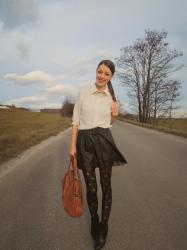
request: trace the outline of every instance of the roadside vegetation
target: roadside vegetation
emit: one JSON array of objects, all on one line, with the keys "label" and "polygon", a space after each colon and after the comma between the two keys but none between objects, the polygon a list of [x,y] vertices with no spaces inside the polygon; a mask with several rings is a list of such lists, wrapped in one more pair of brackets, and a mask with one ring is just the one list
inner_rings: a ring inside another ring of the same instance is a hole
[{"label": "roadside vegetation", "polygon": [[56,135],[60,132],[66,129],[70,126],[71,122],[71,118],[67,116],[62,116],[61,113],[43,112],[34,112],[18,109],[12,108],[14,109],[2,110],[0,108],[0,164],[11,158],[16,156],[26,149],[32,146],[37,144],[48,137]]},{"label": "roadside vegetation", "polygon": [[123,121],[136,125],[144,127],[158,130],[164,132],[169,133],[187,138],[187,118],[162,118],[150,119],[148,123],[139,122],[138,119],[134,119],[120,115],[119,120]]}]

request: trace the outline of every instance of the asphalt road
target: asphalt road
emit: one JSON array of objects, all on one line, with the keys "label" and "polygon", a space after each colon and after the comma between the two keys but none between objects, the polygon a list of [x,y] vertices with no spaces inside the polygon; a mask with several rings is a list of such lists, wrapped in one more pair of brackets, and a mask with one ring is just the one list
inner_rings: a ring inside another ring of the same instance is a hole
[{"label": "asphalt road", "polygon": [[[112,187],[113,200],[109,223],[109,229],[107,243],[103,249],[110,250],[187,250],[187,140],[181,137],[160,132],[117,121],[113,126],[111,131],[118,147],[128,161],[128,165],[113,167],[112,180]],[[41,143],[27,150],[18,157],[0,166],[0,249],[27,250],[89,250],[93,249],[90,231],[90,217],[88,207],[85,199],[85,214],[79,218],[71,218],[65,212],[62,206],[61,195],[62,191],[61,180],[68,166],[69,160],[70,128],[64,132]],[[101,214],[101,201],[102,195],[99,180],[99,169],[97,169],[98,192],[99,202],[99,214]],[[85,185],[81,170],[80,172],[85,193]]]}]

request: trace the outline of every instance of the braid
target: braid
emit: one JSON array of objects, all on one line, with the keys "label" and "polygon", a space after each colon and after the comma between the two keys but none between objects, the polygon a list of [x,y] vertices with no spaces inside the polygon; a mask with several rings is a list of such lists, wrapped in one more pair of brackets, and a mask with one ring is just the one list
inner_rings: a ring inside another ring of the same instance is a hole
[{"label": "braid", "polygon": [[116,102],[116,97],[115,96],[113,87],[111,81],[109,80],[110,81],[106,84],[108,84],[108,88],[114,102]]}]

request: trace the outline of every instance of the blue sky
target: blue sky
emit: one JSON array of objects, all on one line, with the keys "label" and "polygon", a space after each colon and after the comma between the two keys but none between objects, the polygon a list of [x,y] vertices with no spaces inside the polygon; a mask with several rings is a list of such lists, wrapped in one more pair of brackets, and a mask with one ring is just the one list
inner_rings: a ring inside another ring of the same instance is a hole
[{"label": "blue sky", "polygon": [[[32,108],[42,108],[49,107],[60,108],[63,102],[64,98],[68,96],[74,100],[82,87],[89,85],[94,84],[96,67],[102,59],[111,59],[115,64],[115,58],[120,56],[120,49],[133,44],[137,38],[143,38],[145,34],[145,29],[155,29],[159,31],[163,30],[168,32],[167,40],[171,49],[176,49],[183,52],[183,56],[173,61],[177,64],[186,63],[187,59],[187,20],[186,15],[187,1],[181,0],[176,1],[172,0],[167,0],[163,1],[159,0],[119,0],[113,1],[107,0],[97,1],[79,0],[75,1],[69,0],[27,0],[0,0],[0,75],[0,104],[14,104],[17,106]],[[178,104],[181,108],[172,115],[179,116],[187,116],[187,67],[184,68],[171,76],[182,81],[181,99]],[[123,110],[128,112],[132,112],[132,108],[129,104],[126,87],[122,87],[119,81],[113,80],[113,87],[119,97]]]}]

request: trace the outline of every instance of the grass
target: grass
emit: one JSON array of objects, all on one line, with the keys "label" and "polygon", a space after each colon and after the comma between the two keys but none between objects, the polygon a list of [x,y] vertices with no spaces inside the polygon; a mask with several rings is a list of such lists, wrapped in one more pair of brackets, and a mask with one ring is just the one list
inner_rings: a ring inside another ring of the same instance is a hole
[{"label": "grass", "polygon": [[0,110],[0,164],[6,161],[11,158],[16,156],[29,147],[37,144],[43,140],[51,136],[55,135],[69,127],[71,123],[71,117],[62,117],[60,114],[56,113],[33,112],[15,109],[11,109],[9,110]]},{"label": "grass", "polygon": [[121,117],[120,116],[119,120],[125,121],[136,125],[148,128],[154,129],[168,133],[174,134],[182,137],[187,138],[187,118],[170,118],[172,119],[166,118],[157,118],[157,119],[153,121],[152,119],[151,124],[147,124],[138,122],[136,120],[132,120]]}]

